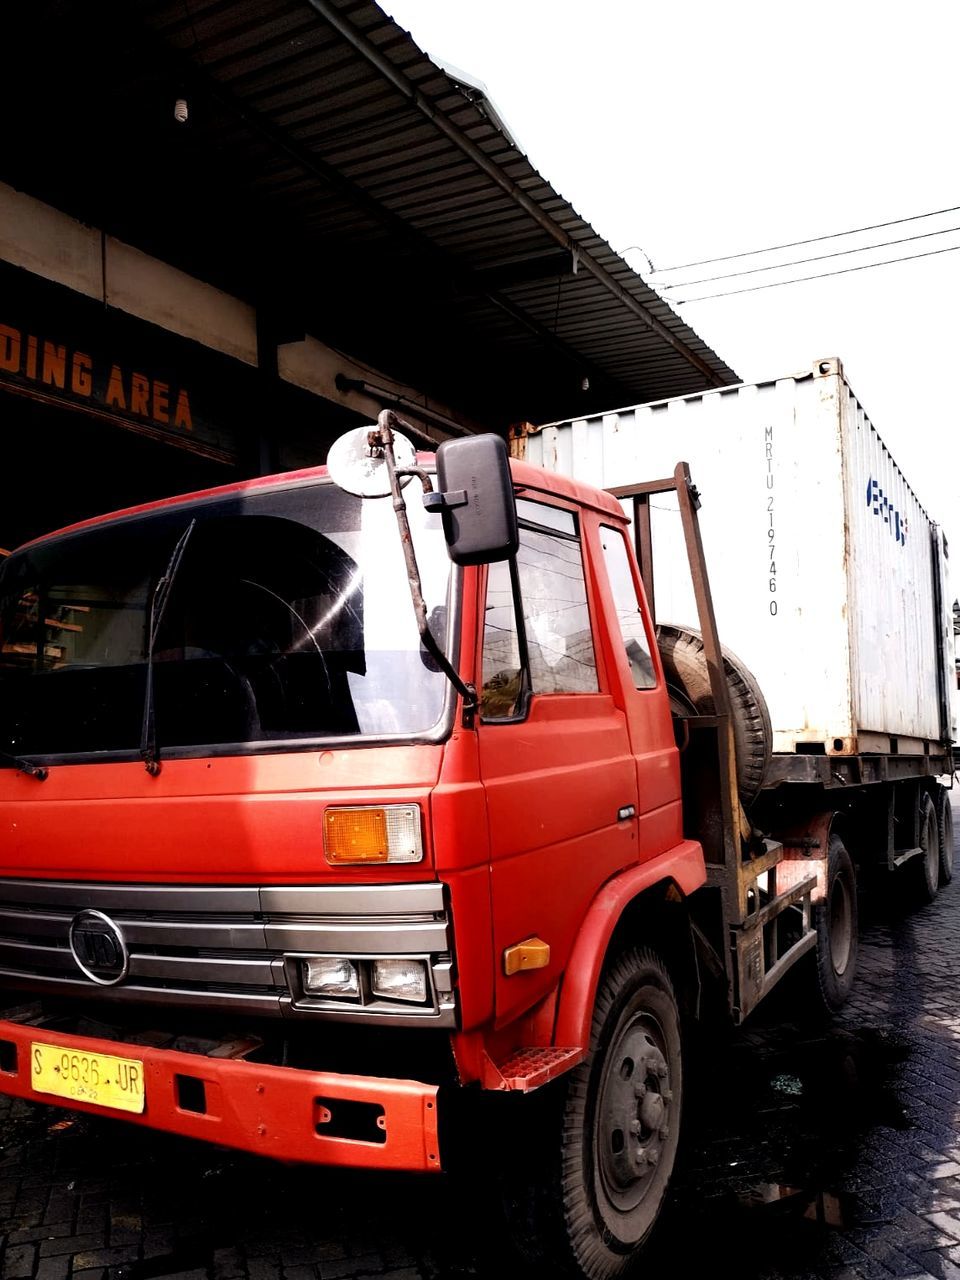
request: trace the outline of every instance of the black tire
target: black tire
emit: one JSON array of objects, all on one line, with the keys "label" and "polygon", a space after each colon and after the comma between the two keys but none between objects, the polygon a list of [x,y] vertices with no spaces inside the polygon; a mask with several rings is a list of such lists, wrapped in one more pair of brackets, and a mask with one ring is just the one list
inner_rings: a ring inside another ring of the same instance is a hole
[{"label": "black tire", "polygon": [[592,1280],[609,1280],[629,1274],[659,1217],[675,1162],[679,1137],[683,1087],[680,1018],[671,980],[660,959],[650,950],[629,950],[616,957],[601,980],[592,1021],[590,1049],[586,1059],[569,1074],[541,1136],[550,1154],[547,1168],[531,1166],[526,1189],[512,1179],[515,1240],[524,1255],[544,1266],[544,1274],[582,1276]]},{"label": "black tire", "polygon": [[919,845],[922,852],[909,860],[904,869],[910,882],[913,899],[917,906],[927,905],[935,899],[940,884],[940,834],[935,803],[930,795],[924,791],[919,799]]},{"label": "black tire", "polygon": [[953,877],[954,851],[954,834],[952,808],[949,789],[938,786],[936,802],[936,808],[938,828],[939,860],[939,888],[949,884]]},{"label": "black tire", "polygon": [[[747,807],[758,795],[771,760],[772,746],[772,727],[764,696],[752,674],[737,656],[724,647],[721,652],[730,696],[737,761],[738,788],[742,804]],[[711,715],[715,710],[702,636],[697,630],[662,624],[657,626],[657,640],[674,711]]]},{"label": "black tire", "polygon": [[817,936],[817,945],[814,953],[818,1004],[828,1015],[837,1012],[846,1002],[854,985],[858,954],[858,906],[856,877],[853,862],[840,836],[833,832],[830,837],[827,864],[827,886],[825,899],[813,907],[813,923]]}]

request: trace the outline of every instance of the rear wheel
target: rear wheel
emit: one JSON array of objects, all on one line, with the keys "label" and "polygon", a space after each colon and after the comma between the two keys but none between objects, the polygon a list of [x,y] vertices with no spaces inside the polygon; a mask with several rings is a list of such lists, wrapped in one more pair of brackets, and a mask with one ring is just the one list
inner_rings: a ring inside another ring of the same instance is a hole
[{"label": "rear wheel", "polygon": [[838,1012],[849,996],[855,979],[858,951],[858,907],[856,877],[852,860],[840,836],[833,832],[830,837],[827,864],[827,884],[825,898],[813,908],[813,923],[818,939],[815,953],[817,985],[820,1005],[829,1013]]},{"label": "rear wheel", "polygon": [[939,886],[943,887],[953,879],[954,848],[954,834],[952,808],[949,789],[939,786],[936,802],[938,829],[939,859]]},{"label": "rear wheel", "polygon": [[940,831],[935,804],[930,795],[924,791],[919,800],[919,838],[920,854],[915,856],[906,864],[905,871],[910,879],[913,896],[918,905],[924,905],[933,901],[939,889],[941,861]]},{"label": "rear wheel", "polygon": [[683,1089],[680,1020],[670,977],[658,956],[647,950],[630,950],[615,958],[602,980],[596,1002],[588,1056],[571,1074],[542,1139],[551,1146],[550,1171],[534,1170],[529,1194],[513,1198],[522,1210],[518,1243],[525,1254],[549,1258],[550,1272],[608,1280],[628,1274],[657,1220],[665,1198],[677,1153]]}]

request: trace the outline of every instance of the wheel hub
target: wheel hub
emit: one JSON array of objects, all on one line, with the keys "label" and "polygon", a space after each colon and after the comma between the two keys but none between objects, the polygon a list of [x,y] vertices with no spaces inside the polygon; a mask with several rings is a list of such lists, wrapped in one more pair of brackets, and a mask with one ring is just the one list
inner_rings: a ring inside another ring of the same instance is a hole
[{"label": "wheel hub", "polygon": [[597,1152],[600,1175],[612,1203],[623,1212],[635,1207],[644,1196],[669,1135],[671,1092],[667,1060],[661,1046],[659,1028],[646,1021],[636,1021],[623,1030],[608,1059],[609,1065],[599,1101]]}]

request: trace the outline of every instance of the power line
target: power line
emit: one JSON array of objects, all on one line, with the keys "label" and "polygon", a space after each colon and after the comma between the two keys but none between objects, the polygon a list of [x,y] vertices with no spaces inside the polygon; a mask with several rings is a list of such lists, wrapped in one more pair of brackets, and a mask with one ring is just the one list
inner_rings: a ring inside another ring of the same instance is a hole
[{"label": "power line", "polygon": [[742,277],[830,259],[930,238],[960,231],[960,225],[943,229],[894,239],[888,241],[780,263],[732,272],[660,286],[657,291],[688,288],[692,286],[722,280]]},{"label": "power line", "polygon": [[656,274],[660,274],[749,257],[758,254],[792,248],[860,233],[894,226],[927,218],[960,211],[960,205],[908,217],[829,234],[743,252],[700,260],[659,269]]},{"label": "power line", "polygon": [[831,277],[943,254],[960,250],[960,245],[908,255],[876,263],[862,264],[858,266],[843,268],[833,271],[820,273],[810,276],[746,287],[741,289],[684,299],[671,299],[675,305],[736,296],[743,294],[823,279]]},{"label": "power line", "polygon": [[640,244],[632,244],[618,251],[618,256],[622,256],[628,252],[633,251],[638,251],[644,256],[651,274],[657,274],[657,270],[654,266],[650,257]]}]

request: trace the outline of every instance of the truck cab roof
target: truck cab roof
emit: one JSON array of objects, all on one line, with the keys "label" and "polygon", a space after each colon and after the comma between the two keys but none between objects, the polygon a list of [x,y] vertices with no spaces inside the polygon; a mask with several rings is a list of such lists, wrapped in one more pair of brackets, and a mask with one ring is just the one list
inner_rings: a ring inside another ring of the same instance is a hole
[{"label": "truck cab roof", "polygon": [[[169,497],[99,515],[49,532],[23,545],[34,546],[51,539],[116,520],[125,519],[176,506],[229,495],[311,483],[328,479],[327,466],[318,466],[249,479],[225,485]],[[576,505],[590,508],[621,522],[626,518],[618,501],[604,490],[560,474],[548,472],[525,462],[510,459],[511,473],[517,491],[526,491],[559,498]],[[417,464],[432,469],[434,453],[417,453]]]}]

